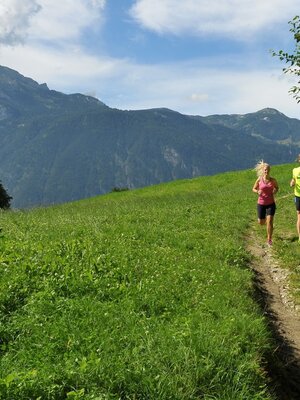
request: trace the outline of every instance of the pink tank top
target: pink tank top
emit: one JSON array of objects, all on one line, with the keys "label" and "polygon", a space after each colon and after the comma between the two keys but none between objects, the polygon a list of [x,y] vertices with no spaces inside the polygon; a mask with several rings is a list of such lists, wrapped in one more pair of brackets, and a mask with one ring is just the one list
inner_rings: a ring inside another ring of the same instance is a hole
[{"label": "pink tank top", "polygon": [[259,187],[258,187],[261,192],[261,193],[258,198],[258,204],[265,205],[269,205],[275,202],[274,198],[273,191],[275,187],[274,184],[273,180],[266,182],[265,182],[262,177],[259,182]]}]

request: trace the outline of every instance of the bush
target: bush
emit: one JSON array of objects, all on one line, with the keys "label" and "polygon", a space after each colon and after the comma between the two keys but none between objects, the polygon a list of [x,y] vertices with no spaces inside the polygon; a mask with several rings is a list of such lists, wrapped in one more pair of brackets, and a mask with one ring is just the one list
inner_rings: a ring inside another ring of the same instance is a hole
[{"label": "bush", "polygon": [[127,191],[130,189],[126,187],[113,187],[111,191],[112,192],[118,192]]},{"label": "bush", "polygon": [[8,194],[3,186],[1,182],[0,183],[0,208],[3,209],[9,209],[10,207],[10,203],[12,199],[12,197],[8,195]]}]

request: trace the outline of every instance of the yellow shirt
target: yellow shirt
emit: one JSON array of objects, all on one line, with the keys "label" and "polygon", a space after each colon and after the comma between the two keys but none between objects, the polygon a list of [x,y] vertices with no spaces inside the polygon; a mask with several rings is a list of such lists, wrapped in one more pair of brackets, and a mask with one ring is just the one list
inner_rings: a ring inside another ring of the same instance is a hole
[{"label": "yellow shirt", "polygon": [[300,167],[298,167],[293,169],[293,178],[295,181],[294,191],[295,195],[296,196],[300,197]]}]

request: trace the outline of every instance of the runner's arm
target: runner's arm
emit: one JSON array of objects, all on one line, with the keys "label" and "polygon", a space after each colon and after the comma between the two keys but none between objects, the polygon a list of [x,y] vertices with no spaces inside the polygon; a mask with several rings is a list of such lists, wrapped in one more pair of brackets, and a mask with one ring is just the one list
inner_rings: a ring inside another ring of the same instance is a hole
[{"label": "runner's arm", "polygon": [[252,190],[254,193],[260,194],[259,187],[259,179],[257,179],[256,182],[255,182],[253,187]]},{"label": "runner's arm", "polygon": [[295,180],[293,177],[291,181],[290,180],[290,185],[291,187],[295,186]]}]

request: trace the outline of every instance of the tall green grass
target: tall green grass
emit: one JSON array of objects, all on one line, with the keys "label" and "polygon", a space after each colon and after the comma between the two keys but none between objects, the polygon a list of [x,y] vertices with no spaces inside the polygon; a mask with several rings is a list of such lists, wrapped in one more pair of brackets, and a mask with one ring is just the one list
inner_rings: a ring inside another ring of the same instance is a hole
[{"label": "tall green grass", "polygon": [[[253,296],[252,273],[247,265],[249,257],[244,248],[244,234],[256,220],[255,197],[251,191],[255,178],[252,170],[169,183],[139,190],[116,193],[60,206],[1,214],[0,297],[0,399],[10,400],[35,399],[110,399],[168,399],[271,400],[275,398],[268,388],[268,381],[264,370],[265,356],[272,344],[266,322]],[[287,170],[281,173],[282,181]]]}]

